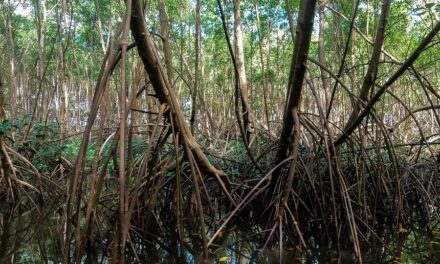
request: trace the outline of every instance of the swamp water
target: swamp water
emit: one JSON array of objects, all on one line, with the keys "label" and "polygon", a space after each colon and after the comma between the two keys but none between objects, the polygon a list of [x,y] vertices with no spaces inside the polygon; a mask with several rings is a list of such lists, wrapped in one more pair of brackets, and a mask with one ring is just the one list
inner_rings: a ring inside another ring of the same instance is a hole
[{"label": "swamp water", "polygon": [[[62,216],[60,208],[47,208],[42,211],[33,209],[14,215],[8,215],[0,213],[0,263],[62,263],[62,240],[60,226]],[[402,226],[393,229],[383,226],[374,232],[365,233],[368,243],[361,242],[361,249],[364,263],[388,263],[397,264],[422,263],[435,264],[440,263],[440,241],[439,222],[433,222],[421,228],[414,226],[408,229]],[[339,245],[339,255],[336,242],[322,239],[318,242],[313,236],[309,236],[307,242],[307,249],[299,244],[286,243],[282,249],[282,263],[359,263],[351,246],[350,239],[341,238]],[[253,236],[252,235],[234,231],[227,239],[222,248],[217,248],[215,256],[210,259],[210,263],[279,263],[280,248],[276,245],[272,245],[262,250],[265,241],[252,240],[242,244],[243,240]],[[106,250],[106,242],[102,240],[94,260],[84,257],[84,263],[110,263],[111,250]],[[173,263],[180,263],[171,260],[169,254],[157,244],[156,246],[157,251],[151,254],[157,257],[155,261],[143,260],[142,263]],[[194,259],[187,251],[184,258],[187,263],[194,263]],[[246,255],[246,260],[239,258],[242,254]],[[134,261],[127,261],[127,263],[137,263]],[[302,234],[306,238],[307,234]]]}]

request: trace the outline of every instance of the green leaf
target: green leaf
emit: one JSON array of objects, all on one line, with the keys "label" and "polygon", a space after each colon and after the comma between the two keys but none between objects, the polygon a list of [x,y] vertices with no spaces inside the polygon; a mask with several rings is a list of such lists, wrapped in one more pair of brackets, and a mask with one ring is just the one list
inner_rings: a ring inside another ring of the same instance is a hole
[{"label": "green leaf", "polygon": [[229,259],[228,258],[227,256],[222,256],[224,257],[219,258],[219,262],[225,262]]},{"label": "green leaf", "polygon": [[430,9],[435,6],[435,3],[426,3],[425,6],[427,9]]},{"label": "green leaf", "polygon": [[3,134],[10,128],[10,121],[7,119],[5,119],[0,125],[0,133]]}]

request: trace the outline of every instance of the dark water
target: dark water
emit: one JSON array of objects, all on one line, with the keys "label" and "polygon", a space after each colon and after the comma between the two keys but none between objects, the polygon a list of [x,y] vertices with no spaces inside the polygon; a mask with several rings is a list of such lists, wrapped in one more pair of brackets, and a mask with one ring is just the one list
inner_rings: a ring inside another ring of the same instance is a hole
[{"label": "dark water", "polygon": [[[0,214],[0,263],[60,263],[62,258],[62,217],[57,208],[50,208],[51,210],[39,210],[33,209],[13,215]],[[364,234],[367,242],[361,242],[361,246],[363,263],[391,263],[395,264],[402,263],[440,263],[440,235],[438,223],[432,223],[422,228],[413,225],[410,229],[399,225],[395,230],[385,226],[373,233]],[[283,245],[281,257],[282,263],[359,263],[349,238],[341,238],[339,245],[333,241],[322,239],[318,240],[311,236],[307,239],[307,248],[300,244],[287,243]],[[273,244],[262,250],[263,241],[252,240],[242,243],[245,236],[243,232],[233,232],[229,236],[223,246],[216,249],[216,254],[210,258],[210,263],[280,263],[280,247]],[[183,261],[172,261],[165,251],[161,252],[160,247],[156,247],[157,251],[153,254],[160,259],[158,263],[180,263]],[[98,263],[108,263],[111,257],[107,251],[98,251]],[[189,263],[194,262],[194,257],[186,252],[185,260]],[[85,256],[84,263],[92,263]],[[136,263],[133,259],[127,263]],[[156,263],[151,260],[144,263]]]}]

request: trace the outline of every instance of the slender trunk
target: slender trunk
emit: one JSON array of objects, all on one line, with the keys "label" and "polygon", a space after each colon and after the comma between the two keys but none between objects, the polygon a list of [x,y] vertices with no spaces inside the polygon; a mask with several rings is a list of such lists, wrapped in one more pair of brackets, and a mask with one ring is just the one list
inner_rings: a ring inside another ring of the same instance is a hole
[{"label": "slender trunk", "polygon": [[[268,98],[267,78],[264,65],[263,46],[263,36],[262,36],[260,20],[258,7],[256,3],[254,1],[254,7],[256,15],[257,28],[258,32],[259,40],[258,42],[259,46],[260,59],[262,75],[263,98],[264,102],[264,113],[265,113],[267,129],[270,131],[270,118],[269,114],[268,101],[267,96]],[[267,33],[269,36],[269,31]],[[270,42],[267,43],[270,45]]]},{"label": "slender trunk", "polygon": [[126,0],[126,10],[124,22],[124,26],[120,43],[121,53],[121,68],[120,99],[120,151],[119,184],[120,188],[119,193],[119,245],[119,263],[121,264],[125,263],[126,239],[128,231],[128,224],[126,223],[128,208],[128,192],[126,184],[126,152],[126,111],[126,54],[128,43],[128,38],[130,27],[131,14],[132,4],[132,0]]},{"label": "slender trunk", "polygon": [[[147,85],[146,90],[146,98],[147,109],[149,112],[148,116],[148,120],[149,124],[153,124],[155,123],[157,118],[157,114],[154,114],[158,112],[158,108],[155,102],[154,97],[155,93],[153,88],[151,85]],[[152,129],[148,128],[148,132],[150,136],[151,135]],[[148,78],[144,78],[146,79],[145,82],[148,83]]]},{"label": "slender trunk", "polygon": [[293,41],[294,41],[295,33],[294,26],[294,22],[292,14],[292,10],[290,2],[290,0],[285,0],[287,12],[288,16],[289,28],[291,35]]},{"label": "slender trunk", "polygon": [[44,51],[45,41],[46,17],[46,0],[41,0],[41,4],[39,0],[35,0],[35,17],[37,28],[37,33],[38,53],[37,74],[39,78],[42,78],[43,73],[44,69]]},{"label": "slender trunk", "polygon": [[250,111],[248,90],[248,86],[246,76],[244,54],[243,39],[243,35],[241,25],[240,4],[240,0],[234,0],[234,21],[236,44],[236,57],[237,69],[239,80],[239,84],[241,95],[241,100],[243,120],[243,125],[246,137],[246,142],[249,143],[250,136],[252,129],[252,125]]},{"label": "slender trunk", "polygon": [[[327,65],[325,53],[324,36],[325,24],[325,7],[327,3],[327,0],[322,0],[319,7],[319,28],[318,45],[319,61],[322,66],[327,67]],[[324,91],[325,99],[325,103],[326,109],[329,107],[330,103],[331,90],[330,83],[330,77],[328,72],[321,68],[320,73]]]},{"label": "slender trunk", "polygon": [[158,63],[158,54],[152,39],[150,35],[146,24],[143,20],[143,10],[141,2],[138,0],[133,0],[133,8],[131,28],[133,36],[136,42],[139,55],[143,62],[157,97],[161,103],[171,106],[172,115],[170,117],[168,110],[167,115],[174,124],[175,128],[185,135],[184,139],[185,143],[189,144],[196,159],[204,172],[216,177],[218,181],[221,179],[216,176],[227,176],[221,171],[213,167],[191,134],[188,124],[186,122],[175,92],[171,87],[169,80],[165,75],[160,63]]},{"label": "slender trunk", "polygon": [[102,26],[101,10],[100,9],[99,2],[100,1],[96,0],[94,1],[97,18],[98,29],[99,33],[101,47],[104,54],[105,54],[106,48],[106,44],[104,38],[104,34]]},{"label": "slender trunk", "polygon": [[[310,45],[313,28],[313,21],[315,13],[316,0],[312,0],[308,1],[304,0],[300,2],[300,11],[298,17],[297,29],[296,34],[294,51],[292,59],[288,84],[288,96],[283,121],[283,125],[276,157],[275,164],[279,163],[286,159],[290,155],[294,155],[297,151],[295,144],[297,144],[299,135],[298,112],[303,86],[303,82],[305,74],[306,68],[307,57]],[[272,186],[271,190],[272,192],[279,177],[279,173],[275,173],[271,185]]]},{"label": "slender trunk", "polygon": [[201,0],[197,0],[196,7],[196,22],[195,45],[195,64],[194,85],[192,91],[191,89],[192,104],[190,121],[191,131],[194,135],[194,130],[196,110],[196,104],[197,92],[199,87],[200,81],[200,72],[199,65],[201,49],[201,21],[200,16]]},{"label": "slender trunk", "polygon": [[[64,142],[64,134],[68,128],[66,123],[69,117],[69,94],[67,81],[66,66],[65,51],[68,42],[68,38],[65,38],[59,48],[59,53],[61,68],[59,75],[60,75],[60,80],[62,88],[61,105],[61,115],[60,113],[61,118],[60,131],[61,144],[65,143]],[[66,0],[63,0],[61,16],[60,21],[60,31],[64,31],[64,35],[68,36],[66,9],[67,9],[67,5]]]},{"label": "slender trunk", "polygon": [[169,40],[168,27],[168,17],[165,8],[164,0],[158,0],[159,10],[160,20],[161,34],[163,42],[163,46],[165,58],[165,64],[167,72],[167,75],[171,84],[174,85],[174,73],[172,61],[172,53],[170,44]]},{"label": "slender trunk", "polygon": [[[31,121],[24,136],[26,138],[31,128],[31,123],[36,119],[37,111],[38,106],[41,106],[41,110],[37,112],[42,117],[44,117],[45,109],[44,110],[45,105],[44,101],[46,97],[44,95],[39,103],[41,95],[45,93],[46,82],[44,80],[47,69],[44,64],[44,43],[46,28],[46,18],[47,20],[46,11],[46,1],[44,0],[40,1],[36,0],[34,2],[34,14],[37,31],[38,53],[38,58],[36,74],[38,83],[36,92],[36,97],[32,111]],[[40,16],[40,12],[42,13]]]},{"label": "slender trunk", "polygon": [[347,122],[343,131],[345,132],[348,127],[352,125],[353,121],[358,117],[359,112],[362,108],[368,97],[370,91],[373,87],[375,83],[377,76],[379,65],[379,61],[380,57],[385,36],[385,28],[388,21],[388,17],[391,4],[391,0],[383,1],[381,17],[377,27],[372,56],[371,55],[369,66],[360,91],[359,96],[359,101],[355,103],[353,110]]},{"label": "slender trunk", "polygon": [[8,7],[4,17],[5,18],[6,36],[7,50],[9,54],[9,75],[7,83],[8,85],[10,102],[15,102],[15,92],[17,88],[16,85],[16,69],[15,56],[14,41],[12,32],[11,17],[11,13],[12,13],[10,1],[8,1]]},{"label": "slender trunk", "polygon": [[[14,201],[19,198],[17,196],[16,183],[16,178],[7,153],[5,147],[6,145],[4,132],[0,134],[0,200],[5,201]],[[2,125],[6,118],[6,88],[4,85],[1,69],[0,72],[0,123]],[[1,66],[4,58],[0,57],[0,64]],[[9,77],[9,82],[16,77]],[[3,251],[0,244],[0,253]],[[15,87],[7,87],[10,89],[15,89]],[[6,238],[10,235],[6,234]]]}]

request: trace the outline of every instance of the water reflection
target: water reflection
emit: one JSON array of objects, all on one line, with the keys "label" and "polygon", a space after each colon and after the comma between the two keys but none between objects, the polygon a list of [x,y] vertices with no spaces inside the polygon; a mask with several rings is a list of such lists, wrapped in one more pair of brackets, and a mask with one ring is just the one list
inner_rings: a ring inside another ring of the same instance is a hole
[{"label": "water reflection", "polygon": [[[310,234],[304,233],[303,235],[306,240],[307,247],[289,240],[283,242],[282,250],[278,244],[269,244],[264,250],[265,241],[263,236],[254,236],[243,230],[239,231],[236,226],[222,244],[211,250],[211,263],[280,263],[280,253],[281,255],[281,263],[360,263],[353,250],[350,238],[342,238],[339,244],[323,235]],[[3,208],[0,214],[0,263],[60,263],[62,259],[62,217],[62,211],[59,206],[49,206],[38,208],[34,206],[29,208],[9,208],[10,214]],[[434,221],[424,226],[416,224],[406,226],[400,225],[395,227],[384,225],[376,225],[376,232],[371,231],[363,233],[364,241],[361,245],[363,259],[362,263],[440,263],[440,242],[439,221]],[[166,245],[157,243],[148,249],[140,245],[145,256],[155,256],[155,260],[143,259],[141,263],[195,263],[198,256],[193,256],[186,250],[186,257],[177,259],[167,253]],[[105,251],[105,246],[98,246],[93,252],[93,258],[89,254],[83,259],[84,263],[111,263],[111,252]],[[97,245],[105,245],[108,241],[95,241]],[[135,258],[129,258],[128,263],[135,263]],[[137,248],[135,239],[133,247]]]}]

